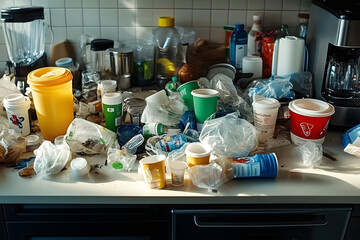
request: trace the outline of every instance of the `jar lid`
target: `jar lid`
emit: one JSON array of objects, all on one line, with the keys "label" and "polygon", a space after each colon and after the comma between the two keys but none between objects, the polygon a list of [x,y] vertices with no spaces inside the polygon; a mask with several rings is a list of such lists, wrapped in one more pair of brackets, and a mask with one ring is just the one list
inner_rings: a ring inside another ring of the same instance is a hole
[{"label": "jar lid", "polygon": [[29,22],[38,19],[44,19],[44,8],[39,6],[13,6],[11,7],[5,8],[1,10],[1,18],[2,22]]},{"label": "jar lid", "polygon": [[69,67],[73,65],[73,59],[71,58],[66,57],[68,58],[61,58],[57,60],[56,59],[55,65],[58,67]]},{"label": "jar lid", "polygon": [[109,39],[95,39],[91,41],[91,50],[94,51],[103,51],[110,48],[113,48],[114,44],[114,41]]},{"label": "jar lid", "polygon": [[173,27],[174,25],[174,17],[159,17],[158,22],[158,26],[161,27]]},{"label": "jar lid", "polygon": [[70,70],[60,67],[43,67],[45,68],[41,68],[34,70],[28,74],[27,80],[30,87],[35,86],[39,86],[43,87],[59,85],[67,82],[72,81],[73,77]]},{"label": "jar lid", "polygon": [[36,135],[29,135],[26,137],[27,141],[27,146],[32,146],[36,145],[40,143],[40,137]]}]

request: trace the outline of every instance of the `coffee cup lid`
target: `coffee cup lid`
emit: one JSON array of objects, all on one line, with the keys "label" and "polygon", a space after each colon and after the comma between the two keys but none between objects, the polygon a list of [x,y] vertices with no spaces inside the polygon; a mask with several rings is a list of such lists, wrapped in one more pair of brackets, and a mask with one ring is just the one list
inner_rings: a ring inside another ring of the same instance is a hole
[{"label": "coffee cup lid", "polygon": [[301,115],[317,117],[322,117],[331,116],[335,111],[334,107],[330,104],[326,102],[316,99],[306,98],[304,99],[300,99],[294,100],[289,103],[289,108],[291,111]]},{"label": "coffee cup lid", "polygon": [[29,99],[20,93],[13,93],[15,94],[10,94],[5,97],[3,101],[3,104],[5,108],[14,107],[19,107],[23,106],[26,107],[30,107],[30,103]]},{"label": "coffee cup lid", "polygon": [[258,108],[279,108],[280,106],[280,104],[278,100],[273,98],[262,98],[258,99],[255,99],[252,104],[253,107]]},{"label": "coffee cup lid", "polygon": [[121,104],[122,102],[122,97],[120,93],[118,92],[109,92],[111,93],[106,93],[102,98],[102,103],[105,104],[110,105],[114,105]]}]

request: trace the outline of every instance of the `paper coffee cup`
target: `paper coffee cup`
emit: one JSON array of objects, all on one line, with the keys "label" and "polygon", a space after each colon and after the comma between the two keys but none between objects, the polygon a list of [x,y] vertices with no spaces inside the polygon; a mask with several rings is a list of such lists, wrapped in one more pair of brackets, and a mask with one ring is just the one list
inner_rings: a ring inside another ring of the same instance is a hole
[{"label": "paper coffee cup", "polygon": [[103,96],[102,100],[104,117],[105,117],[106,128],[115,132],[116,132],[118,127],[121,125],[122,105],[122,98],[120,93],[116,92],[114,93],[107,93]]},{"label": "paper coffee cup", "polygon": [[334,107],[330,104],[321,100],[315,99],[305,98],[307,99],[300,99],[294,100],[289,103],[289,108],[291,115],[290,123],[291,139],[295,144],[299,145],[307,141],[313,142],[317,144],[321,144],[324,142],[326,133],[331,116],[335,111]]},{"label": "paper coffee cup", "polygon": [[258,138],[258,142],[264,142],[268,139],[273,137],[274,132],[276,124],[277,116],[280,105],[279,101],[273,98],[267,98],[260,96],[256,95],[254,100],[252,104],[253,108],[254,116],[254,123],[255,127],[259,133]]},{"label": "paper coffee cup", "polygon": [[211,152],[211,148],[209,145],[201,143],[202,142],[193,142],[195,143],[190,143],[186,148],[185,150],[187,163],[189,167],[191,167],[197,165],[204,165],[209,164],[209,161]]},{"label": "paper coffee cup", "polygon": [[144,176],[144,179],[147,183],[150,188],[164,188],[166,185],[165,164],[166,155],[154,155],[152,156],[146,157],[140,160],[140,163],[142,167]]},{"label": "paper coffee cup", "polygon": [[106,93],[111,92],[116,92],[117,85],[117,81],[115,80],[104,80],[98,84],[100,84],[100,88],[101,96],[102,98]]},{"label": "paper coffee cup", "polygon": [[26,97],[19,93],[20,94],[11,94],[6,96],[3,101],[3,104],[6,110],[7,116],[8,119],[10,124],[10,128],[21,134],[25,136],[29,134],[30,134],[30,121],[29,116],[30,102],[30,98]]},{"label": "paper coffee cup", "polygon": [[204,123],[206,119],[216,112],[218,93],[219,92],[213,89],[196,89],[191,92],[192,96],[193,96],[194,106],[195,115],[197,123],[201,123],[200,124]]},{"label": "paper coffee cup", "polygon": [[199,89],[199,85],[197,80],[193,81],[191,81],[183,84],[179,86],[178,91],[182,97],[184,101],[184,103],[188,108],[190,110],[194,110],[193,96],[192,96],[191,92],[196,89]]}]

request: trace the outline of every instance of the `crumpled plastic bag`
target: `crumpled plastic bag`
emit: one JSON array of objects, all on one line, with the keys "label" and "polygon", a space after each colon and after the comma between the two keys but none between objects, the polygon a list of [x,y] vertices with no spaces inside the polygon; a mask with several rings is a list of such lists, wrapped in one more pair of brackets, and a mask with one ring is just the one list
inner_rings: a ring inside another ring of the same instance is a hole
[{"label": "crumpled plastic bag", "polygon": [[290,99],[294,99],[296,94],[292,91],[293,85],[289,80],[289,77],[285,78],[276,77],[275,79],[270,79],[262,81],[258,81],[255,85],[254,87],[249,88],[249,92],[248,92],[250,99],[253,99],[254,95],[260,95],[264,97],[279,99],[284,98]]},{"label": "crumpled plastic bag", "polygon": [[11,129],[0,129],[1,130],[0,135],[0,163],[16,163],[19,159],[21,155],[21,154],[26,152],[27,139],[20,134],[20,133],[15,132],[15,130]]},{"label": "crumpled plastic bag", "polygon": [[116,141],[116,134],[110,130],[105,128],[102,126],[80,118],[75,118],[69,126],[65,135],[65,139],[69,146],[72,152],[83,154],[94,154],[107,153],[108,148]]},{"label": "crumpled plastic bag", "polygon": [[234,177],[233,172],[232,165],[227,159],[220,158],[213,160],[210,164],[206,165],[196,165],[188,169],[189,174],[193,184],[200,188],[206,188],[210,190],[218,189],[222,185]]},{"label": "crumpled plastic bag", "polygon": [[210,145],[212,149],[213,154],[218,156],[233,157],[238,157],[247,156],[251,151],[257,147],[258,141],[257,136],[257,132],[255,128],[252,124],[247,121],[243,119],[239,119],[237,113],[232,113],[223,117],[205,121],[204,125],[199,138],[200,142]]},{"label": "crumpled plastic bag", "polygon": [[35,156],[36,155],[34,163],[34,169],[37,174],[44,173],[48,175],[52,175],[60,172],[65,166],[67,162],[71,159],[72,155],[69,146],[65,143],[58,145],[53,144],[49,141],[45,140],[40,146],[39,148],[34,151]]},{"label": "crumpled plastic bag", "polygon": [[319,166],[321,163],[323,155],[323,152],[322,145],[318,145],[313,142],[305,142],[305,143],[298,146],[294,148],[295,153],[299,155],[302,160],[304,165],[309,168],[313,168]]}]

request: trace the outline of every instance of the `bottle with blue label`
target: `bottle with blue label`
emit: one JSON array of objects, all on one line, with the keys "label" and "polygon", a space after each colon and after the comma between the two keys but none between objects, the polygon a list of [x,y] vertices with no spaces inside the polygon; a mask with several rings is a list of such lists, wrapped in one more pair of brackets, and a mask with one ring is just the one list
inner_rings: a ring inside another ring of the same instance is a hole
[{"label": "bottle with blue label", "polygon": [[243,57],[248,55],[247,54],[248,35],[246,32],[244,28],[244,24],[236,24],[235,26],[235,30],[231,36],[230,43],[230,64],[241,71],[242,71],[242,61]]}]

